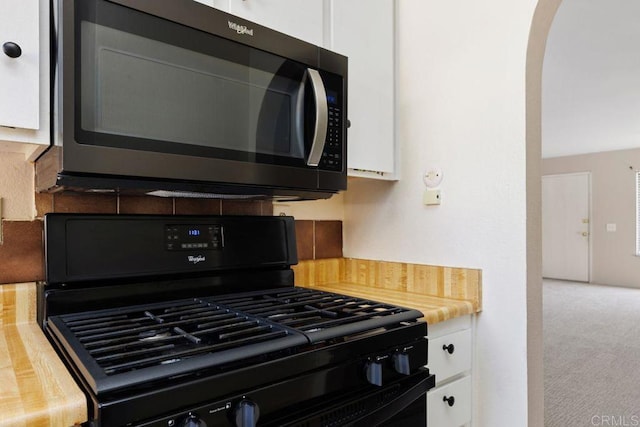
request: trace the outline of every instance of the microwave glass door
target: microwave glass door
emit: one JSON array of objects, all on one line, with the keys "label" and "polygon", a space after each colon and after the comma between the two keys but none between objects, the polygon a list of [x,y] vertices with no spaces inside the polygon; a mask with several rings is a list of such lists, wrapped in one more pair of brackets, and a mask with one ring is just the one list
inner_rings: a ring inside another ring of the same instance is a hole
[{"label": "microwave glass door", "polygon": [[76,1],[76,20],[76,82],[76,141],[80,143],[168,153],[297,166],[304,165],[309,149],[310,130],[315,124],[305,123],[305,110],[315,109],[314,99],[308,92],[305,100],[308,72],[305,65],[232,41],[111,3],[97,1]]}]

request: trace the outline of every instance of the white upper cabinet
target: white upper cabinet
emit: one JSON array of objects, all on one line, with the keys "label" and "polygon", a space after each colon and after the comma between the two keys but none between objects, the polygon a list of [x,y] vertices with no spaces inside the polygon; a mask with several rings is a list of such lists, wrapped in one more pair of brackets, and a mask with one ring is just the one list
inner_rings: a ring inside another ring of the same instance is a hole
[{"label": "white upper cabinet", "polygon": [[39,42],[38,2],[34,0],[27,1],[20,0],[4,0],[3,5],[3,12],[0,16],[0,43],[3,51],[0,55],[0,83],[2,98],[16,100],[15,102],[1,102],[0,107],[0,125],[5,126],[32,129],[38,129],[39,123]]},{"label": "white upper cabinet", "polygon": [[394,117],[395,105],[394,74],[395,66],[395,2],[388,0],[331,0],[330,12],[331,22],[330,49],[348,56],[349,60],[348,101],[348,118],[351,123],[348,133],[348,164],[350,175],[386,179],[396,179],[395,121]]},{"label": "white upper cabinet", "polygon": [[229,13],[241,17],[316,45],[323,45],[323,0],[236,0],[229,0]]},{"label": "white upper cabinet", "polygon": [[23,152],[29,157],[42,150],[49,142],[49,106],[48,25],[48,2],[33,0],[3,0],[3,11],[0,17],[0,72],[0,150],[17,151]]}]

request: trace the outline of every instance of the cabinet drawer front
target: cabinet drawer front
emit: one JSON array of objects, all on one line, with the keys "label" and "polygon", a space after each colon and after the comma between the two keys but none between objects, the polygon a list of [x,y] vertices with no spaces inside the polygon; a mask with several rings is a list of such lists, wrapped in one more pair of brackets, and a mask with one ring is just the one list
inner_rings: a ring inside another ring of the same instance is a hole
[{"label": "cabinet drawer front", "polygon": [[436,375],[436,382],[439,384],[451,377],[471,369],[471,330],[468,329],[429,340],[428,363],[429,370]]},{"label": "cabinet drawer front", "polygon": [[427,426],[448,427],[458,427],[471,421],[471,376],[466,376],[449,384],[430,390],[427,395]]}]

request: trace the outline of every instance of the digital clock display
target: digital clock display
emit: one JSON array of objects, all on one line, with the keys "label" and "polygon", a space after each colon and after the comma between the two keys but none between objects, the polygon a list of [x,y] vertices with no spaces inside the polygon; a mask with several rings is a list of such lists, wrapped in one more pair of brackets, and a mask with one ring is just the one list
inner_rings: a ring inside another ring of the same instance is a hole
[{"label": "digital clock display", "polygon": [[332,105],[337,105],[338,103],[338,97],[337,92],[328,90],[326,93],[327,97],[327,102]]},{"label": "digital clock display", "polygon": [[174,224],[165,226],[165,248],[170,251],[189,250],[221,250],[224,246],[222,230],[221,226],[217,224],[201,224],[197,225],[191,224]]}]

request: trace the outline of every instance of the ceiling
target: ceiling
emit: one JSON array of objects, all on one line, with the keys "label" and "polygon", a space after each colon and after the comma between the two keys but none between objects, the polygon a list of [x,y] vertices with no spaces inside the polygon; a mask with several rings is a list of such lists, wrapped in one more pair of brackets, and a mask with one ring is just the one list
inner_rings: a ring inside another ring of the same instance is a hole
[{"label": "ceiling", "polygon": [[542,122],[542,153],[544,158],[640,147],[640,16],[640,0],[562,0],[549,34],[543,67]]}]

